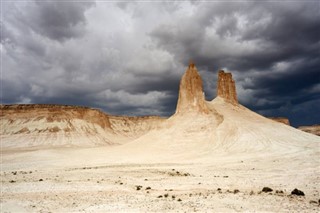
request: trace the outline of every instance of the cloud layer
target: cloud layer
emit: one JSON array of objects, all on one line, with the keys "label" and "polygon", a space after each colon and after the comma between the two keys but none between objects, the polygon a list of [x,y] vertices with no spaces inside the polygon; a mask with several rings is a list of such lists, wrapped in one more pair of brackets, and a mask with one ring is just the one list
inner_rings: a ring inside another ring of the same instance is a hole
[{"label": "cloud layer", "polygon": [[296,125],[320,123],[320,116],[317,108],[320,104],[320,31],[319,2],[198,2],[194,1],[174,2],[123,2],[119,3],[97,2],[33,1],[35,2],[5,2],[2,6],[1,37],[2,71],[1,82],[3,103],[52,103],[84,105],[101,108],[107,112],[115,114],[141,115],[154,114],[166,116],[174,112],[178,91],[179,81],[190,59],[194,60],[203,78],[207,100],[215,98],[216,77],[218,69],[230,70],[235,76],[240,103],[266,116],[287,116]]}]

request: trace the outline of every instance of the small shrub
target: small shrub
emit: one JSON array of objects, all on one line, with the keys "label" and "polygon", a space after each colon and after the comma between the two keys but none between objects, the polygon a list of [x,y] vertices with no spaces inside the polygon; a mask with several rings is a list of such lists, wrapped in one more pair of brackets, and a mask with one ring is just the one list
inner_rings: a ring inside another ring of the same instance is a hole
[{"label": "small shrub", "polygon": [[160,195],[156,198],[162,198],[164,196]]},{"label": "small shrub", "polygon": [[11,183],[15,183],[17,181],[12,180],[8,181]]},{"label": "small shrub", "polygon": [[238,189],[235,189],[234,192],[234,194],[236,194],[240,192]]},{"label": "small shrub", "polygon": [[39,182],[43,181],[43,179],[39,179]]},{"label": "small shrub", "polygon": [[181,202],[182,200],[179,198],[177,201]]},{"label": "small shrub", "polygon": [[164,194],[164,196],[166,199],[169,195],[170,194]]},{"label": "small shrub", "polygon": [[146,187],[146,190],[151,190],[151,187]]}]

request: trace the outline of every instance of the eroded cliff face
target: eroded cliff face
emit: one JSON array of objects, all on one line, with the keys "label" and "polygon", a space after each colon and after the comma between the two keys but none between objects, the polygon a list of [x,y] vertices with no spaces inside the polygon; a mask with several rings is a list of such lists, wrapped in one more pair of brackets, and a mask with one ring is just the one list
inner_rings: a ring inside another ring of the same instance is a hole
[{"label": "eroded cliff face", "polygon": [[114,132],[115,133],[120,136],[127,137],[123,140],[131,140],[137,138],[151,130],[159,128],[160,126],[166,119],[158,116],[141,116],[137,117],[121,116],[116,116],[110,115],[109,118],[111,125],[111,127]]},{"label": "eroded cliff face", "polygon": [[227,101],[233,104],[237,105],[238,103],[237,95],[236,90],[235,82],[232,77],[232,74],[230,73],[226,73],[222,70],[220,70],[218,74],[217,91],[217,96],[224,98]]},{"label": "eroded cliff face", "polygon": [[113,145],[125,143],[142,135],[154,128],[164,119],[156,116],[133,117],[123,116],[115,116],[109,115],[97,109],[93,109],[86,107],[62,105],[38,104],[28,104],[26,105],[0,105],[1,115],[0,132],[1,146],[5,149],[13,147],[18,148],[43,147],[78,146]]},{"label": "eroded cliff face", "polygon": [[316,125],[306,126],[302,126],[298,127],[298,129],[303,131],[309,133],[319,136],[320,136],[320,125],[318,124],[314,124]]},{"label": "eroded cliff face", "polygon": [[182,77],[180,82],[179,91],[178,104],[177,102],[176,114],[180,114],[190,112],[208,113],[210,111],[209,110],[205,102],[205,99],[203,89],[202,81],[201,77],[198,72],[197,69],[193,63],[190,63],[185,73]]},{"label": "eroded cliff face", "polygon": [[285,124],[290,126],[290,122],[288,118],[282,117],[267,117],[270,119],[278,122],[281,123]]}]

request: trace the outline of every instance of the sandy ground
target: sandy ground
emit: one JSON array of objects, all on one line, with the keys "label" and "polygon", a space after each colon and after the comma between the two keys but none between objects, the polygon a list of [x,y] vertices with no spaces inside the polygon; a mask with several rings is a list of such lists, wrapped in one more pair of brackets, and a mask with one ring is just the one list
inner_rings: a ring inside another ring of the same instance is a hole
[{"label": "sandy ground", "polygon": [[[158,163],[143,164],[139,163],[132,163],[110,164],[108,157],[102,160],[96,149],[66,149],[60,156],[63,160],[52,160],[61,150],[42,151],[36,152],[2,153],[3,160],[1,176],[1,212],[319,212],[320,187],[319,162],[312,162],[308,160],[308,156],[298,153],[285,156],[264,155],[258,156],[251,155],[219,156],[212,156],[207,163],[200,162]],[[87,163],[73,160],[75,155],[91,152],[96,158],[92,157]],[[290,195],[294,188],[300,189],[305,193],[304,197]],[[263,187],[270,187],[274,191],[267,193],[261,192]],[[27,161],[11,160],[14,156],[18,158],[22,155]],[[39,158],[32,158],[36,153]],[[102,149],[101,154],[106,151]],[[43,156],[39,154],[43,152]]]}]

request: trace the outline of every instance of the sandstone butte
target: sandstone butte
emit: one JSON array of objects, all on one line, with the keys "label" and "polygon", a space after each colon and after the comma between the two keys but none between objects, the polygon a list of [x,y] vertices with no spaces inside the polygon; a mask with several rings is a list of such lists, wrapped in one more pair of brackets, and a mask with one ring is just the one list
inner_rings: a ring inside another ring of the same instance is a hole
[{"label": "sandstone butte", "polygon": [[220,70],[218,74],[217,92],[217,96],[224,98],[224,99],[233,104],[237,105],[238,103],[237,95],[236,90],[235,82],[232,77],[232,74],[230,73],[226,73],[222,70]]},{"label": "sandstone butte", "polygon": [[209,111],[208,107],[207,107],[204,95],[203,89],[202,80],[193,62],[191,62],[188,67],[185,73],[182,77],[180,82],[179,91],[178,104],[177,102],[176,114],[195,111],[202,113],[206,113],[206,115]]}]

